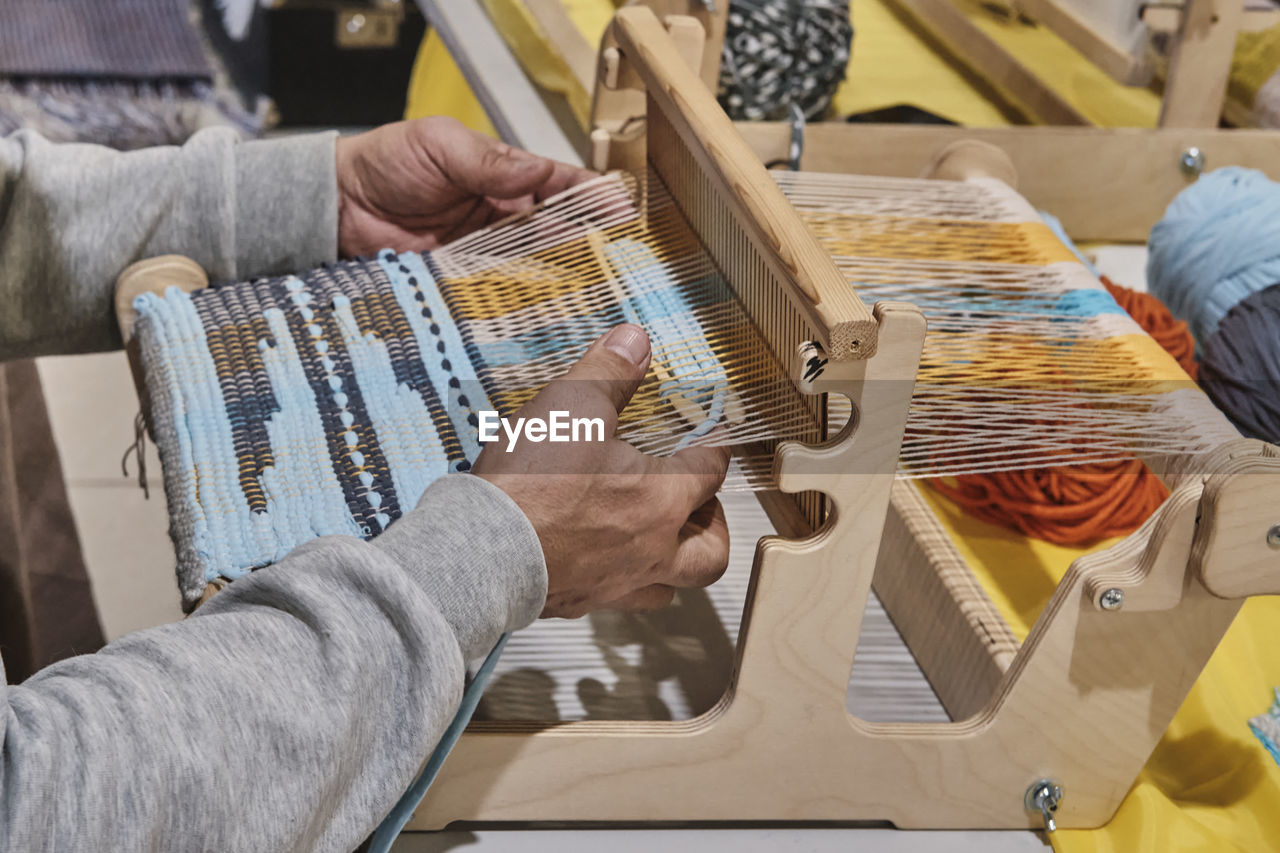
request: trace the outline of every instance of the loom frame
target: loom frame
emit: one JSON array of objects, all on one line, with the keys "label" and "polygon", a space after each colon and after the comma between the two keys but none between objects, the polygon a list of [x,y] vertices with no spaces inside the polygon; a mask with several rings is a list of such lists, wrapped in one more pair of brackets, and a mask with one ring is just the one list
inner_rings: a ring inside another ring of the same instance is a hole
[{"label": "loom frame", "polygon": [[[1204,472],[1164,472],[1174,494],[1141,529],[1112,548],[1076,560],[1023,644],[1019,645],[914,488],[889,474],[900,444],[925,326],[917,310],[900,303],[876,305],[880,350],[864,360],[831,360],[821,390],[848,395],[861,413],[855,424],[819,447],[787,443],[778,448],[774,470],[782,493],[823,492],[832,511],[809,536],[791,511],[793,538],[766,537],[759,542],[730,689],[717,706],[693,720],[678,722],[477,723],[470,727],[410,827],[435,830],[455,821],[499,822],[883,820],[914,828],[1039,828],[1043,817],[1026,810],[1023,795],[1039,778],[1057,779],[1068,792],[1056,816],[1063,827],[1098,826],[1110,818],[1246,597],[1276,586],[1280,557],[1264,548],[1268,501],[1280,496],[1280,449],[1243,439],[1221,448]],[[651,131],[655,109],[683,131],[679,142],[666,134],[646,158],[662,176],[671,145],[686,144],[704,166],[736,147],[728,120],[698,124],[715,104],[697,80],[696,23],[668,17],[665,32],[649,9],[624,9],[605,38],[598,80],[605,89],[644,85]],[[877,576],[881,595],[894,602],[895,620],[956,722],[946,724],[866,723],[845,711],[845,692],[867,594]],[[602,152],[634,166],[643,135],[630,134]],[[1112,587],[1125,591],[1124,610],[1107,610],[1101,598]],[[691,200],[667,182],[679,204]]]},{"label": "loom frame", "polygon": [[[1140,530],[1113,547],[1075,561],[1024,642],[1019,645],[913,486],[893,477],[926,330],[920,310],[903,303],[879,303],[872,310],[834,291],[833,266],[782,197],[763,190],[767,175],[697,77],[696,22],[670,18],[665,29],[648,9],[624,9],[612,25],[615,61],[600,63],[607,83],[646,88],[646,156],[722,268],[735,262],[724,245],[755,259],[758,282],[726,275],[777,356],[798,366],[805,361],[769,312],[793,312],[808,340],[821,341],[832,357],[821,380],[801,389],[850,397],[860,416],[819,446],[787,442],[777,449],[774,468],[788,534],[759,541],[729,690],[713,710],[684,722],[477,723],[468,728],[410,827],[435,830],[453,822],[890,821],[903,828],[1040,828],[1042,817],[1025,809],[1024,793],[1040,779],[1054,779],[1067,791],[1056,818],[1063,827],[1096,827],[1110,818],[1247,596],[1280,592],[1280,553],[1265,543],[1280,492],[1280,448],[1254,441],[1231,441],[1195,470],[1162,469],[1173,495]],[[867,597],[873,582],[956,723],[867,723],[848,714],[845,695]],[[729,240],[713,232],[695,190],[669,178],[683,156],[703,171],[731,221]],[[116,303],[127,340],[132,294],[173,278],[173,270],[157,277],[123,275]],[[853,339],[875,345],[839,348],[837,329],[870,324],[877,334]],[[828,512],[814,512],[789,495],[824,494]],[[1124,591],[1124,608],[1108,610],[1102,598],[1111,588]],[[762,304],[746,287],[781,291]],[[626,156],[635,157],[635,139],[627,139]]]}]

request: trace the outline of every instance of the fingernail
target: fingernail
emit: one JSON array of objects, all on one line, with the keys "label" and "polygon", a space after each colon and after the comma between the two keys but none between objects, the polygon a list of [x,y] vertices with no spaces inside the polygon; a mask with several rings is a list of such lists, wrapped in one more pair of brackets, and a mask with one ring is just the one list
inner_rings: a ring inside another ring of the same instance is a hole
[{"label": "fingernail", "polygon": [[604,347],[618,354],[634,365],[640,365],[649,354],[650,344],[647,335],[643,329],[637,326],[629,324],[622,324],[611,329],[604,337],[602,343]]}]

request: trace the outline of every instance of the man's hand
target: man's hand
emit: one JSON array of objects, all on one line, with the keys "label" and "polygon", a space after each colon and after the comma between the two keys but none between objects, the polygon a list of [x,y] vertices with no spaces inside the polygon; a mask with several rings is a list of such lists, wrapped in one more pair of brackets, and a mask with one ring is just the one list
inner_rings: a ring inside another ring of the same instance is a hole
[{"label": "man's hand", "polygon": [[472,472],[499,486],[520,506],[540,536],[548,572],[548,597],[542,616],[575,617],[601,607],[630,610],[651,610],[669,604],[676,588],[709,586],[723,574],[728,562],[729,536],[722,508],[715,495],[725,476],[730,456],[727,448],[691,447],[664,459],[644,455],[615,436],[619,416],[645,375],[651,348],[642,328],[622,324],[598,340],[564,377],[550,384],[518,412],[518,417],[547,419],[551,411],[569,411],[570,417],[603,418],[606,440],[557,443],[518,441],[510,454],[502,444],[490,444],[479,456]]},{"label": "man's hand", "polygon": [[433,117],[387,125],[337,142],[336,163],[339,198],[339,249],[342,256],[371,255],[386,247],[401,251],[430,250],[513,213],[522,212],[550,196],[596,175],[592,172],[534,155],[470,130],[451,118]]}]

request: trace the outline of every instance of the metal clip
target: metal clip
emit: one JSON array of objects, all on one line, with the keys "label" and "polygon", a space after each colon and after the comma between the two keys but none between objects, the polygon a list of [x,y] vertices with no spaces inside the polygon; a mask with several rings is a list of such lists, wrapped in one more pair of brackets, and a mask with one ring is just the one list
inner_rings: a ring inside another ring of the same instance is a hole
[{"label": "metal clip", "polygon": [[797,350],[797,357],[794,375],[797,386],[802,393],[815,394],[820,393],[814,385],[822,376],[828,361],[824,350],[818,342],[809,341],[801,343]]},{"label": "metal clip", "polygon": [[1063,798],[1063,790],[1061,785],[1054,780],[1042,778],[1032,783],[1028,788],[1024,796],[1024,806],[1029,811],[1039,813],[1043,819],[1045,831],[1050,833],[1056,831],[1056,824],[1054,816]]},{"label": "metal clip", "polygon": [[801,108],[793,102],[790,106],[790,144],[788,154],[788,168],[792,171],[799,171],[804,147],[804,138],[806,122],[804,114]]}]

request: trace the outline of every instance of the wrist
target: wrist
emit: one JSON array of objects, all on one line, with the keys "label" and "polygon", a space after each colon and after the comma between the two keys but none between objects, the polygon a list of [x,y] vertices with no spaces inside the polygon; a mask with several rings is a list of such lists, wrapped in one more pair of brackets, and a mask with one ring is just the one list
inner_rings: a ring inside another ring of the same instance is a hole
[{"label": "wrist", "polygon": [[242,278],[294,272],[336,259],[338,195],[335,133],[329,132],[247,142],[235,146],[235,185],[234,204],[236,276]]},{"label": "wrist", "polygon": [[358,143],[355,138],[339,136],[336,141],[334,155],[337,196],[336,243],[340,257],[351,257],[361,253],[352,246],[354,241],[351,237],[352,225],[358,206],[359,181],[356,172],[356,150]]},{"label": "wrist", "polygon": [[371,544],[392,556],[430,595],[455,632],[465,656],[475,657],[489,650],[501,632],[516,630],[532,622],[544,608],[547,594],[547,575],[541,544],[532,525],[518,505],[500,488],[470,474],[450,474],[439,479],[425,491],[416,508],[398,520]]}]

